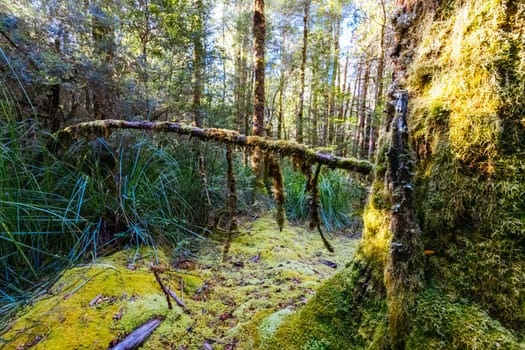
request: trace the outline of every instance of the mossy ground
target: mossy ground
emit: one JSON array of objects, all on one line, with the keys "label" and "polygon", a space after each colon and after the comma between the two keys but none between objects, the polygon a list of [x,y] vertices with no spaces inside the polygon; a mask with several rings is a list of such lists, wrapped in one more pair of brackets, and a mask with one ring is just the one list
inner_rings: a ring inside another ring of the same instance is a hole
[{"label": "mossy ground", "polygon": [[[17,316],[0,339],[2,348],[9,349],[90,349],[106,349],[112,341],[124,336],[153,316],[165,316],[165,320],[143,345],[141,349],[201,349],[206,342],[214,349],[251,349],[260,344],[261,336],[276,329],[275,321],[303,306],[312,298],[323,281],[334,274],[336,270],[326,265],[323,260],[334,262],[340,267],[352,259],[357,241],[349,237],[341,235],[334,238],[335,253],[327,252],[318,234],[296,227],[286,226],[280,233],[272,217],[268,216],[243,225],[241,232],[232,240],[226,263],[222,262],[222,245],[212,245],[200,252],[198,259],[172,263],[167,253],[155,252],[150,249],[123,251],[84,266],[68,269],[48,293],[37,299]],[[182,309],[174,303],[173,310],[168,309],[166,299],[155,278],[150,266],[157,266],[164,283],[185,299],[186,308]],[[100,300],[92,302],[98,295]]]}]

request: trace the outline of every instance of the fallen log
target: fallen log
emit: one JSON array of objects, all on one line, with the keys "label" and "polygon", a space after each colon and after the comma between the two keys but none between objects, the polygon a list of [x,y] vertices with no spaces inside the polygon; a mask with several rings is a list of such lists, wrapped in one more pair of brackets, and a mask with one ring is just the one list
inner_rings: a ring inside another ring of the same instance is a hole
[{"label": "fallen log", "polygon": [[352,158],[345,158],[314,151],[301,144],[292,141],[280,140],[272,140],[264,137],[243,135],[234,130],[214,128],[200,128],[179,123],[171,122],[128,121],[122,120],[104,119],[81,123],[64,128],[55,134],[58,141],[67,142],[82,136],[93,135],[101,135],[108,136],[113,130],[124,129],[149,130],[157,132],[171,132],[196,138],[202,140],[208,140],[243,147],[258,147],[264,151],[271,152],[281,157],[290,157],[294,160],[300,160],[308,164],[316,163],[330,167],[343,169],[367,175],[373,170],[373,165],[369,161]]}]

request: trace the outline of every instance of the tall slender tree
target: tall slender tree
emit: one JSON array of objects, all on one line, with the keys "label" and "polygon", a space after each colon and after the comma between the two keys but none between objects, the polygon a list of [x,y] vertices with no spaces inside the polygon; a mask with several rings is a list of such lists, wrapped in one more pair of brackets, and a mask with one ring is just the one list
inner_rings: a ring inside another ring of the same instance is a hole
[{"label": "tall slender tree", "polygon": [[[254,94],[253,105],[254,110],[252,122],[252,134],[256,136],[265,136],[264,121],[265,93],[265,41],[266,29],[264,7],[264,0],[254,0],[253,30],[254,42]],[[252,154],[251,160],[255,175],[254,182],[254,187],[256,195],[260,194],[265,192],[263,177],[263,156],[261,150],[256,148]]]},{"label": "tall slender tree", "polygon": [[203,18],[204,16],[204,8],[202,0],[195,0],[194,5],[195,14],[194,16],[193,31],[192,35],[193,39],[193,63],[192,86],[193,90],[192,107],[193,121],[192,119],[193,126],[202,127],[202,111],[201,100],[203,89],[203,74],[205,62],[205,51],[202,37],[204,30]]},{"label": "tall slender tree", "polygon": [[253,124],[252,131],[253,135],[261,136],[265,135],[264,126],[265,87],[265,41],[266,29],[264,7],[264,0],[255,0],[254,3],[253,29],[254,41],[254,70],[255,74],[254,89],[254,105]]},{"label": "tall slender tree", "polygon": [[303,28],[303,44],[301,54],[300,79],[300,86],[299,103],[296,126],[296,136],[297,142],[302,143],[303,141],[304,115],[304,106],[305,84],[305,76],[307,56],[308,34],[309,11],[310,7],[311,0],[305,0],[304,3]]}]

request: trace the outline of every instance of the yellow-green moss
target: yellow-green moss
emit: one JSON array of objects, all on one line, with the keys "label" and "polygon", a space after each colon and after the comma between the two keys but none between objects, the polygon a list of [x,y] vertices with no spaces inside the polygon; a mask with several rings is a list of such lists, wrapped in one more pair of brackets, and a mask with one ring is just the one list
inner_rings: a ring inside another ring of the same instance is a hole
[{"label": "yellow-green moss", "polygon": [[525,51],[522,36],[525,25],[525,4],[496,0],[478,0],[463,2],[454,2],[443,17],[431,12],[421,14],[411,39],[417,42],[406,83],[411,94],[410,131],[420,160],[416,176],[416,192],[418,215],[422,225],[425,248],[436,251],[436,255],[426,260],[426,280],[438,285],[449,294],[463,298],[480,307],[504,326],[517,332],[522,340],[525,336],[525,314],[522,309],[525,302],[525,253],[520,247],[525,236],[525,170],[523,144],[525,129],[520,123],[525,111],[525,70],[523,66]]},{"label": "yellow-green moss", "polygon": [[[43,349],[106,348],[118,335],[128,333],[143,322],[156,315],[168,316],[170,312],[167,308],[166,300],[149,269],[150,264],[155,264],[160,261],[167,261],[161,252],[155,253],[150,250],[143,250],[134,262],[135,251],[121,252],[93,264],[74,268],[67,270],[51,289],[48,294],[37,300],[23,312],[7,333],[1,335],[15,348],[29,344],[37,337],[44,338],[32,348]],[[177,291],[177,284],[170,287]]]},{"label": "yellow-green moss", "polygon": [[260,324],[265,325],[275,322],[280,325],[275,332],[268,332],[275,327],[266,327],[266,332],[262,333],[260,348],[265,349],[298,350],[323,349],[363,349],[374,343],[373,348],[380,348],[384,345],[386,305],[381,284],[368,274],[370,269],[360,260],[355,260],[352,265],[336,275],[327,282],[321,286],[315,297],[300,311],[285,318],[270,316]]},{"label": "yellow-green moss", "polygon": [[515,335],[487,314],[487,312],[476,305],[456,300],[442,291],[428,288],[419,294],[416,304],[414,327],[407,340],[407,349],[506,349],[510,350],[519,349],[525,349],[525,343],[519,341]]},{"label": "yellow-green moss", "polygon": [[[251,223],[247,223],[233,239],[227,261],[222,263],[220,248],[212,245],[200,252],[200,259],[194,261],[190,270],[177,270],[170,266],[169,259],[162,251],[155,252],[149,249],[122,251],[89,265],[68,269],[46,295],[23,310],[7,332],[1,336],[8,350],[30,344],[38,336],[43,338],[32,348],[39,349],[106,349],[111,341],[127,334],[151,317],[157,315],[166,317],[163,322],[143,345],[142,349],[160,349],[184,346],[193,349],[201,348],[208,339],[217,350],[236,342],[238,349],[250,349],[261,341],[259,333],[267,333],[274,328],[270,324],[258,326],[265,317],[280,310],[297,310],[312,298],[323,280],[333,275],[335,270],[321,263],[320,259],[330,260],[342,266],[352,257],[357,242],[347,237],[336,237],[333,244],[338,248],[336,254],[327,253],[318,235],[300,228],[287,226],[280,232],[273,218],[268,216]],[[186,306],[184,310],[173,303],[173,310],[168,310],[166,298],[149,268],[155,264],[164,284],[184,298]],[[89,305],[99,294],[101,299],[93,305]],[[184,289],[180,290],[182,278]]]}]

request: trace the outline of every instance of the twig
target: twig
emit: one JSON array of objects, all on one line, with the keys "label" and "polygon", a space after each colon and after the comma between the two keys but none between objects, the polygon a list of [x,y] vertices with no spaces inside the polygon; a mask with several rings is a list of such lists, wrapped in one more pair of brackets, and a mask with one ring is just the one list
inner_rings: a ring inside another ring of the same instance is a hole
[{"label": "twig", "polygon": [[175,301],[180,307],[185,308],[185,304],[183,300],[182,299],[178,297],[176,293],[170,289],[168,289],[169,294]]}]

